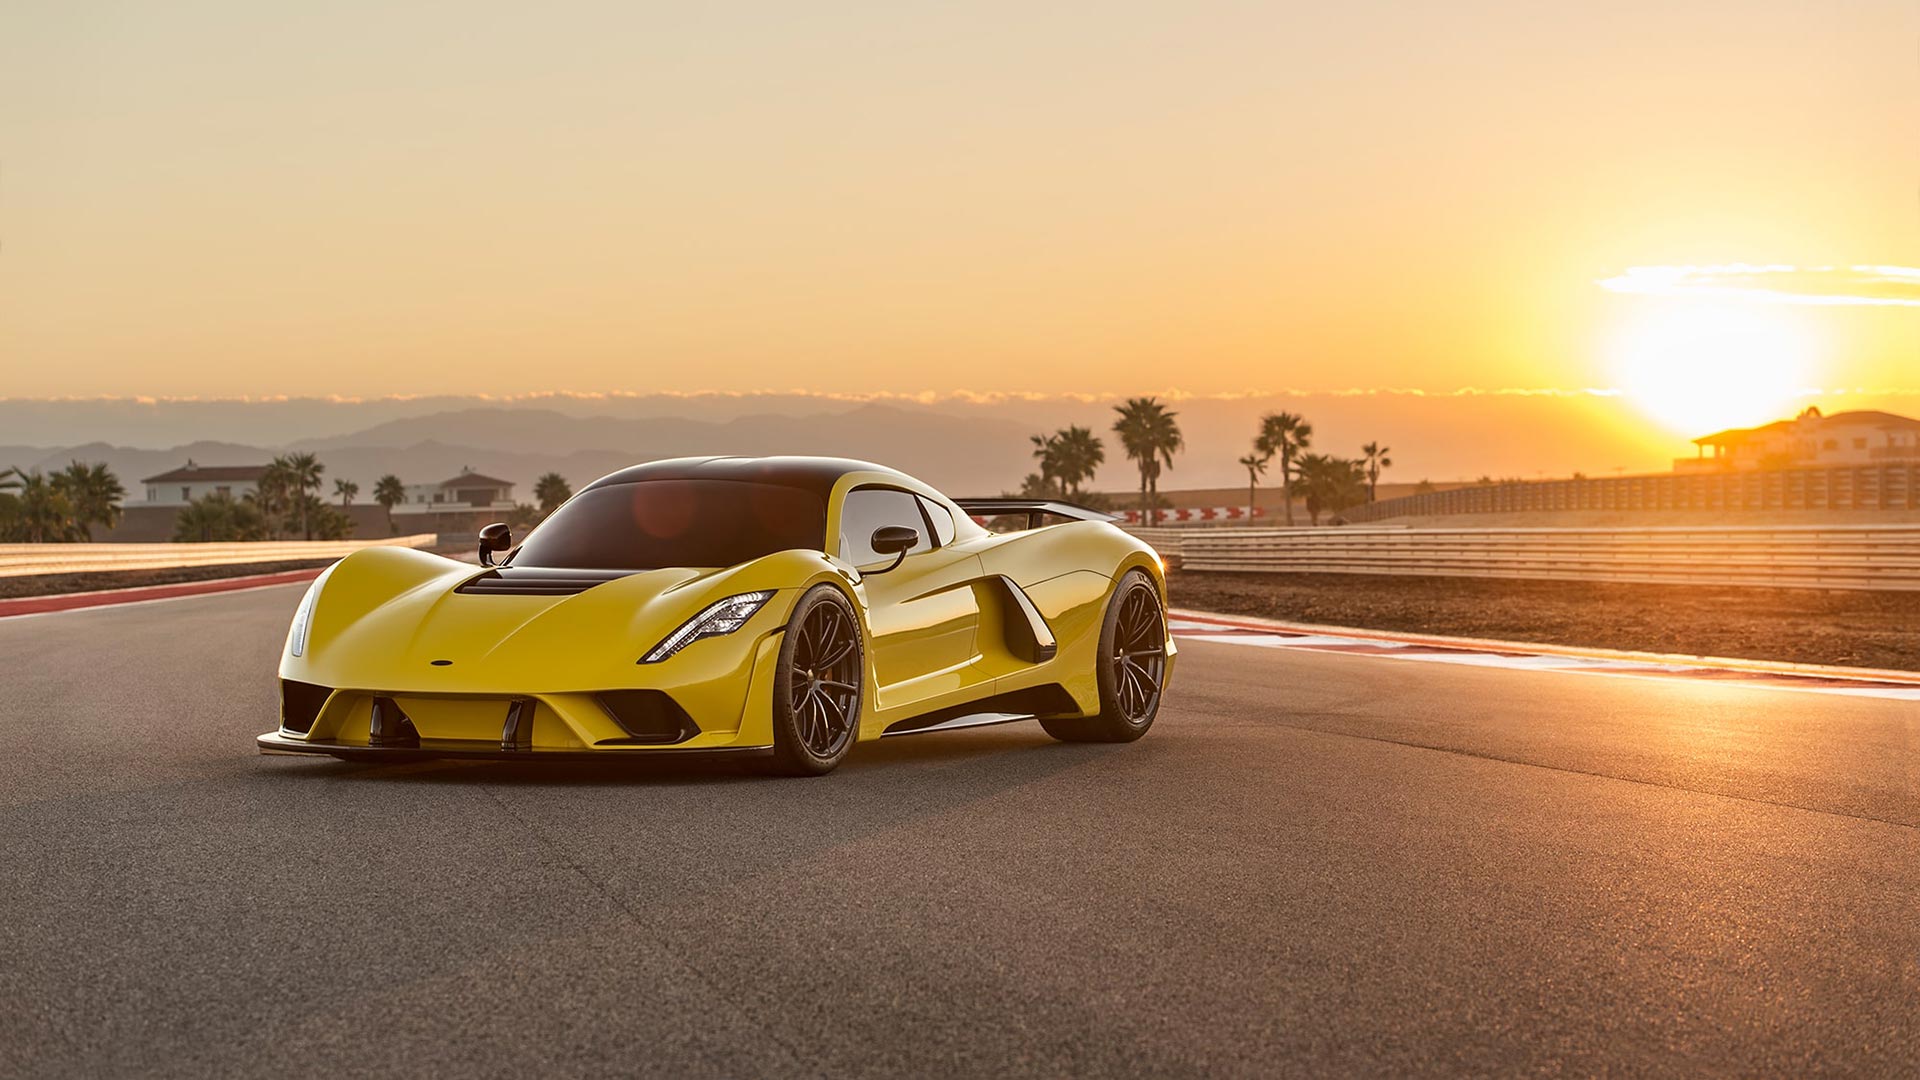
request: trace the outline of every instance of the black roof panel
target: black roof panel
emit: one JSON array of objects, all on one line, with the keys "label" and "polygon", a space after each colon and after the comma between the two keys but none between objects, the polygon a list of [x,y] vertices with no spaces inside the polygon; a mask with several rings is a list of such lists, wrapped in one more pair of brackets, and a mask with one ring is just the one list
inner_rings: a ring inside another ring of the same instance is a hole
[{"label": "black roof panel", "polygon": [[703,479],[753,482],[806,489],[826,498],[840,477],[850,472],[865,471],[898,472],[880,465],[853,459],[804,456],[720,457],[667,459],[632,466],[607,475],[586,486],[583,491],[618,484],[663,480]]}]

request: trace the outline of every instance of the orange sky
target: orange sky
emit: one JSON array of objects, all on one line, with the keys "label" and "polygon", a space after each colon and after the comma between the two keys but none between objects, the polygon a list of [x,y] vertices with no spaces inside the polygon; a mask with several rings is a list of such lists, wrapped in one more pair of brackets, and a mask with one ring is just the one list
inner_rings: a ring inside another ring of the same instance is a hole
[{"label": "orange sky", "polygon": [[[1770,378],[1819,387],[1920,386],[1920,284],[1860,282],[1849,268],[1919,265],[1916,6],[1911,0],[1404,4],[330,4],[299,11],[235,0],[116,8],[14,0],[0,29],[0,396],[358,394],[544,390],[1087,391],[1618,386],[1633,364],[1664,370],[1671,341],[1643,341],[1661,311],[1710,303],[1763,313],[1702,346],[1739,371],[1747,343],[1790,326],[1796,352]],[[1739,282],[1728,299],[1602,287],[1633,268],[1735,264],[1840,268],[1826,279],[1784,276],[1777,291]]]}]

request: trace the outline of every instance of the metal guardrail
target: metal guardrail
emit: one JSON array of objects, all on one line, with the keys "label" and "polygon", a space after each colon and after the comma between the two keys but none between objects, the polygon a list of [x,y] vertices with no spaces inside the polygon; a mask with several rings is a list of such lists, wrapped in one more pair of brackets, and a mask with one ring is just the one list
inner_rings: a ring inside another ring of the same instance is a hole
[{"label": "metal guardrail", "polygon": [[1305,529],[1133,530],[1167,558],[1187,570],[1482,577],[1873,590],[1920,590],[1920,525],[1863,525],[1853,526],[1422,529],[1337,528]]},{"label": "metal guardrail", "polygon": [[235,543],[94,543],[70,544],[0,544],[0,577],[251,564],[340,558],[362,548],[379,546],[428,547],[438,542],[437,534],[427,533],[373,540],[349,541],[274,541]]},{"label": "metal guardrail", "polygon": [[1920,463],[1888,463],[1869,465],[1736,470],[1534,481],[1514,481],[1413,494],[1345,509],[1339,513],[1350,523],[1371,522],[1394,517],[1575,510],[1687,510],[1729,513],[1807,510],[1920,510]]},{"label": "metal guardrail", "polygon": [[1180,569],[1183,565],[1183,535],[1201,531],[1212,531],[1192,528],[1179,528],[1132,526],[1125,526],[1123,530],[1144,541],[1159,554],[1168,569]]}]

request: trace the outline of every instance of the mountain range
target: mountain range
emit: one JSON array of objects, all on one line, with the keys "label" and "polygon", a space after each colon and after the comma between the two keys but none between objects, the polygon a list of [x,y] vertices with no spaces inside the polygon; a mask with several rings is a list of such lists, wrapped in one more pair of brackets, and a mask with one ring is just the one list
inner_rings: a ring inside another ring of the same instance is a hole
[{"label": "mountain range", "polygon": [[465,408],[388,421],[345,434],[273,444],[198,440],[160,448],[127,447],[98,441],[57,447],[0,446],[0,464],[51,472],[73,460],[106,463],[124,482],[131,502],[145,499],[139,480],[193,461],[202,465],[258,464],[289,451],[312,451],[326,466],[326,491],[340,477],[357,483],[364,502],[378,477],[392,472],[408,483],[438,481],[469,469],[515,482],[519,498],[530,499],[533,479],[547,471],[559,472],[576,486],[637,461],[702,454],[819,454],[879,460],[955,492],[994,493],[1018,483],[1030,465],[1026,431],[1011,421],[949,416],[868,404],[837,413],[806,416],[763,414],[713,421],[678,418],[579,417],[540,408]]},{"label": "mountain range", "polygon": [[[1138,477],[1110,431],[1118,395],[956,395],[924,398],[854,398],[793,392],[756,394],[555,394],[503,399],[472,397],[244,400],[0,399],[0,467],[53,470],[72,460],[107,463],[138,500],[140,479],[184,464],[254,464],[291,450],[312,450],[326,465],[327,489],[336,477],[355,481],[366,500],[377,477],[390,472],[410,483],[443,480],[468,467],[513,481],[526,499],[536,476],[556,470],[576,485],[636,461],[691,454],[819,453],[884,461],[958,494],[992,494],[1016,488],[1032,469],[1030,435],[1074,424],[1089,426],[1106,441],[1107,460],[1094,485],[1109,492],[1134,490]],[[1314,424],[1313,450],[1351,457],[1373,440],[1392,447],[1390,481],[1666,471],[1675,457],[1692,455],[1688,434],[1654,428],[1617,394],[1560,391],[1358,392],[1197,397],[1170,393],[1187,444],[1159,483],[1164,490],[1243,487],[1247,474],[1238,464],[1264,412],[1300,412]],[[1920,395],[1853,395],[1809,397],[1826,411],[1869,407],[1920,416]]]}]

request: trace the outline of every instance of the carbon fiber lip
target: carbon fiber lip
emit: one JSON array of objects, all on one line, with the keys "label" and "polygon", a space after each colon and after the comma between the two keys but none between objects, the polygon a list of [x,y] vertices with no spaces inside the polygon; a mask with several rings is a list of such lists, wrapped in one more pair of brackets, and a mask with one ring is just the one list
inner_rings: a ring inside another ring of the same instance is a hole
[{"label": "carbon fiber lip", "polygon": [[289,738],[276,730],[257,736],[256,745],[261,754],[300,754],[336,756],[357,760],[415,760],[445,758],[546,762],[631,759],[671,756],[677,758],[720,757],[734,758],[770,756],[773,747],[711,747],[690,749],[659,745],[626,745],[597,748],[526,748],[506,750],[495,740],[421,740],[420,746],[386,747],[309,741]]}]

